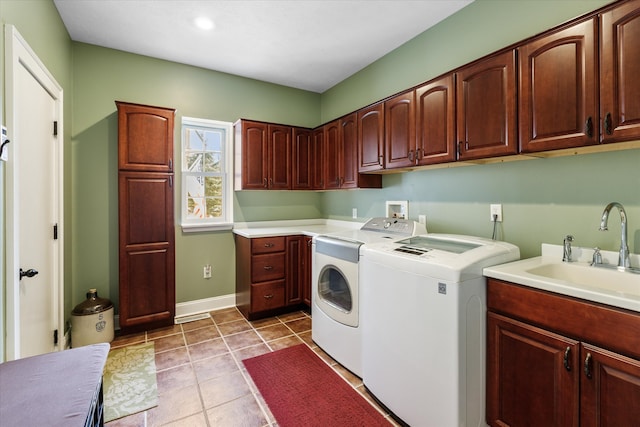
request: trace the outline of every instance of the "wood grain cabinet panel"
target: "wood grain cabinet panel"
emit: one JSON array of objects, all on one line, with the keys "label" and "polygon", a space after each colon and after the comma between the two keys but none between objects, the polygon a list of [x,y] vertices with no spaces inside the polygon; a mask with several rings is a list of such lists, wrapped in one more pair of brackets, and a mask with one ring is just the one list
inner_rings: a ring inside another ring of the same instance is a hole
[{"label": "wood grain cabinet panel", "polygon": [[580,426],[585,427],[608,426],[636,426],[640,415],[640,313],[582,300],[488,278],[487,291],[488,318],[487,341],[487,422],[492,426]]},{"label": "wood grain cabinet panel", "polygon": [[531,152],[576,147],[598,143],[597,78],[597,44],[596,19],[592,18],[529,42],[518,48],[520,76],[519,85],[519,120],[521,152]]},{"label": "wood grain cabinet panel", "polygon": [[123,334],[173,325],[175,313],[175,259],[173,161],[173,126],[175,110],[171,109],[116,102],[118,109],[118,136],[119,169],[118,194],[119,244],[119,321]]},{"label": "wood grain cabinet panel", "polygon": [[325,137],[324,128],[320,127],[312,131],[312,156],[313,160],[312,177],[312,188],[318,190],[325,189]]},{"label": "wood grain cabinet panel", "polygon": [[384,102],[385,110],[385,168],[389,169],[407,167],[415,165],[415,96],[413,90],[393,97]]},{"label": "wood grain cabinet panel", "polygon": [[436,79],[415,90],[416,108],[416,138],[415,161],[416,165],[426,165],[456,161],[455,97],[454,75],[450,74],[444,77]]},{"label": "wood grain cabinet panel", "polygon": [[315,164],[314,155],[313,134],[310,129],[298,128],[293,128],[292,166],[292,189],[297,190],[306,190],[313,189],[313,180]]},{"label": "wood grain cabinet panel", "polygon": [[600,36],[600,101],[601,141],[605,143],[640,139],[640,77],[640,20],[640,0],[636,0],[623,3],[601,15]]},{"label": "wood grain cabinet panel", "polygon": [[359,172],[368,172],[381,170],[385,167],[384,148],[385,144],[384,128],[385,130],[384,115],[384,103],[380,103],[364,108],[358,111],[358,132],[359,162]]},{"label": "wood grain cabinet panel", "polygon": [[518,150],[517,138],[516,103],[516,54],[513,49],[487,58],[460,69],[456,74],[456,109],[458,152],[458,160],[466,160],[516,154]]}]

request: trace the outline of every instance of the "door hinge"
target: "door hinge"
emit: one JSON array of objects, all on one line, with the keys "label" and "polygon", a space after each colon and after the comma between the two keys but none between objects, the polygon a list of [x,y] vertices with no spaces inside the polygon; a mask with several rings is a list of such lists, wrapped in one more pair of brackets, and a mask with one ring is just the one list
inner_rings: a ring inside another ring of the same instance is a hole
[{"label": "door hinge", "polygon": [[57,136],[58,134],[58,123],[59,122],[55,121],[53,123],[53,136]]},{"label": "door hinge", "polygon": [[53,227],[53,239],[56,240],[58,239],[58,226],[56,223]]},{"label": "door hinge", "polygon": [[54,345],[57,345],[58,343],[58,331],[56,328],[53,333],[53,337]]}]

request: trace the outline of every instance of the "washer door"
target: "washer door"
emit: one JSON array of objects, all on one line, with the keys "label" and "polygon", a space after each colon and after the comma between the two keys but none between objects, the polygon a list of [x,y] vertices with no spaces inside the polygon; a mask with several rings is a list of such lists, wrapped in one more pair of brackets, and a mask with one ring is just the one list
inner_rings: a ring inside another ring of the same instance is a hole
[{"label": "washer door", "polygon": [[358,296],[358,264],[342,260],[329,256],[317,254],[315,258],[317,269],[314,273],[313,294],[314,305],[330,318],[342,324],[353,327],[358,327],[359,323]]}]

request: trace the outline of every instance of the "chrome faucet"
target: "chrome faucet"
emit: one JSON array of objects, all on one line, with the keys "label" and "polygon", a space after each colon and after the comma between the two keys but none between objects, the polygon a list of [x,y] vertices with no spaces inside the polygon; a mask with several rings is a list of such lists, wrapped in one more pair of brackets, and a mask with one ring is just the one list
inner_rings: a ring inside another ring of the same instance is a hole
[{"label": "chrome faucet", "polygon": [[626,268],[630,267],[629,251],[627,241],[627,224],[626,213],[622,205],[617,202],[612,202],[606,206],[602,215],[599,231],[604,231],[609,230],[607,226],[609,213],[613,207],[617,207],[620,214],[621,224],[621,243],[619,253],[618,267]]},{"label": "chrome faucet", "polygon": [[571,235],[567,235],[564,240],[563,243],[563,262],[572,262],[572,252],[571,243],[574,239],[575,238]]}]

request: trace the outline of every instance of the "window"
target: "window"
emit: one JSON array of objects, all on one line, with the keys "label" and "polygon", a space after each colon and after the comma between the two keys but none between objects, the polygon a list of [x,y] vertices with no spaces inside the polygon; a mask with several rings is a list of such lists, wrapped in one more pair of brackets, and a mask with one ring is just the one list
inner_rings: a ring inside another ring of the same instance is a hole
[{"label": "window", "polygon": [[232,123],[202,119],[183,117],[182,122],[182,227],[184,232],[223,229],[231,229],[233,221],[232,170]]}]

